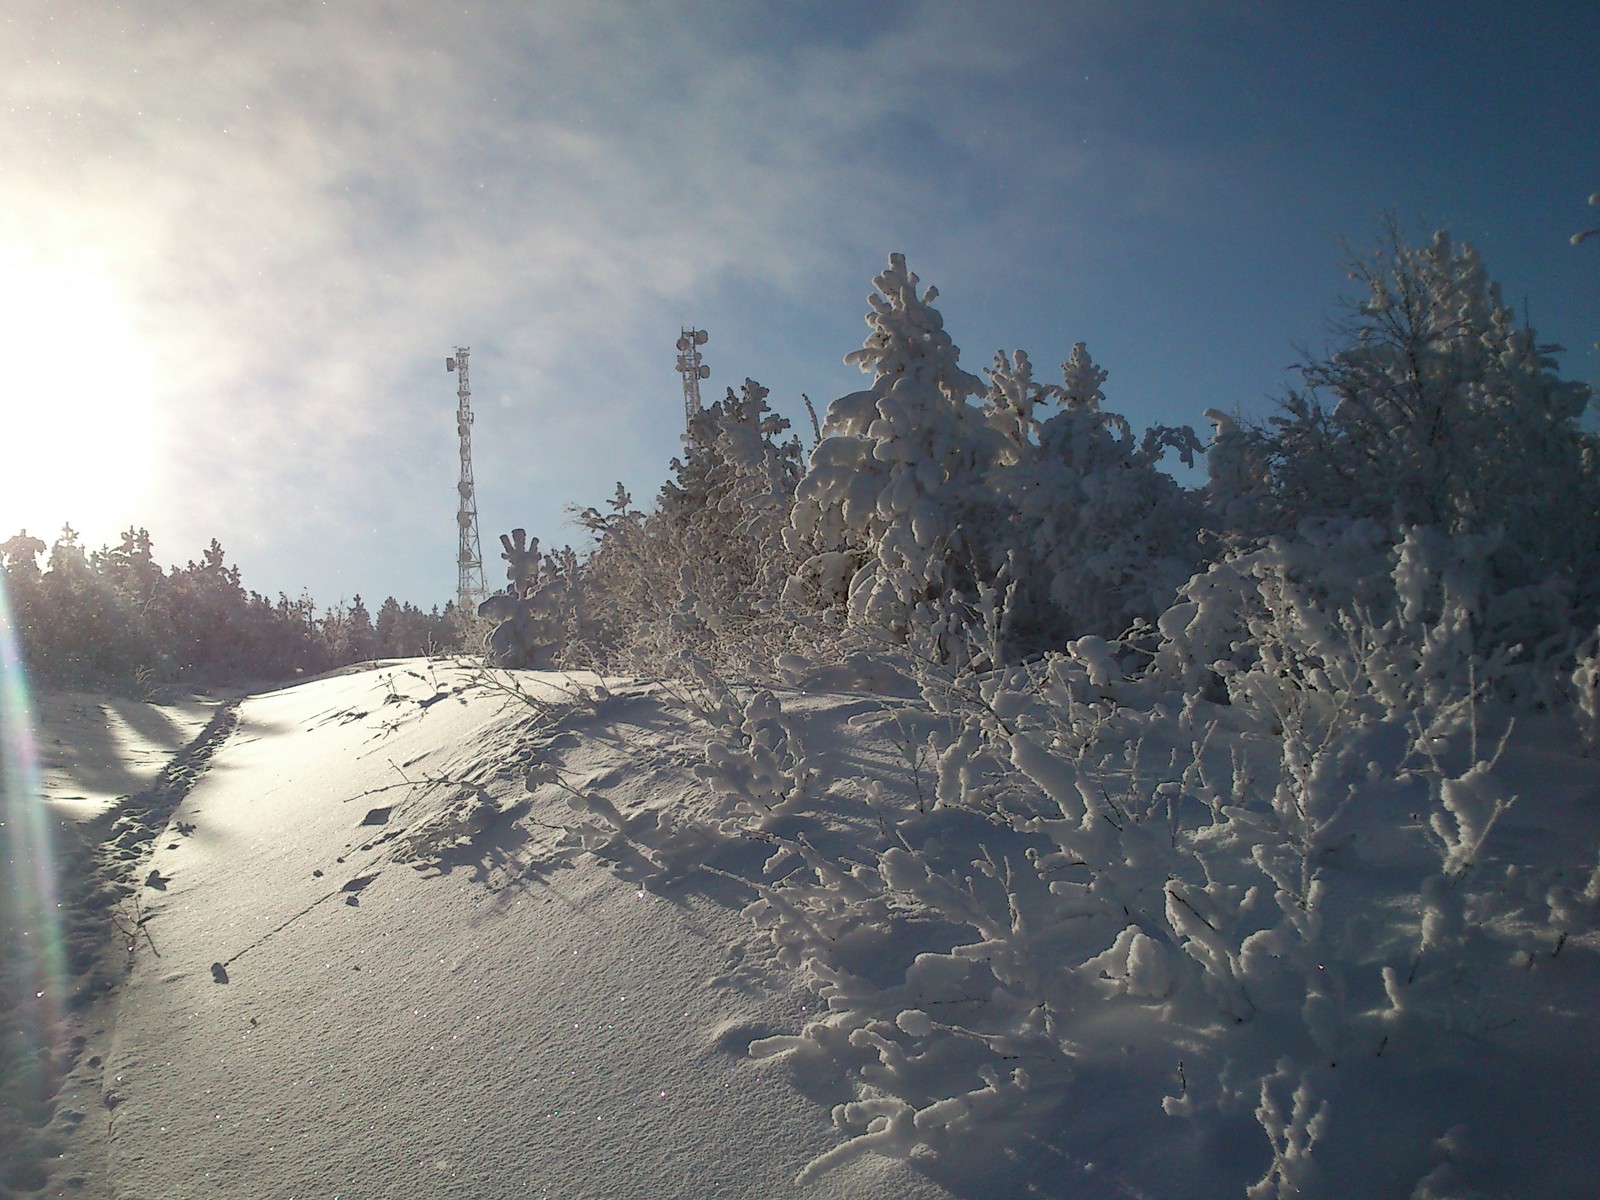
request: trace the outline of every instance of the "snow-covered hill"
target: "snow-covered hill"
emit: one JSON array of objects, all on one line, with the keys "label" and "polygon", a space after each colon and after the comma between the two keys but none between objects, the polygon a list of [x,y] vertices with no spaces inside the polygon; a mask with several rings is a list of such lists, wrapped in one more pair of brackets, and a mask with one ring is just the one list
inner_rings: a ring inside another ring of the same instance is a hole
[{"label": "snow-covered hill", "polygon": [[[988,687],[990,740],[982,745],[956,704],[861,692],[761,691],[478,670],[416,660],[249,698],[138,867],[138,925],[111,1031],[81,1053],[99,1111],[61,1105],[54,1124],[104,1123],[107,1194],[128,1197],[663,1197],[1580,1196],[1593,1180],[1583,1148],[1600,1142],[1600,978],[1590,877],[1600,836],[1600,769],[1572,752],[1556,722],[1524,721],[1495,758],[1491,717],[1436,745],[1435,780],[1380,726],[1357,747],[1366,765],[1322,763],[1347,801],[1317,826],[1315,927],[1290,937],[1294,901],[1244,884],[1299,868],[1274,858],[1270,768],[1283,751],[1237,714],[1080,703],[1075,726],[1049,732],[1024,696]],[[1432,820],[1444,794],[1468,824],[1514,793],[1463,873],[1446,878],[1440,857],[1472,832]],[[1082,666],[1057,678],[1062,693],[1095,694]],[[44,1194],[76,1194],[57,1170]]]},{"label": "snow-covered hill", "polygon": [[[111,1191],[118,1196],[860,1196],[942,1196],[944,1190],[904,1164],[869,1157],[802,1190],[793,1176],[834,1141],[827,1110],[795,1088],[780,1065],[748,1057],[751,1039],[799,1027],[817,999],[774,965],[760,935],[738,912],[754,895],[736,877],[740,854],[717,870],[655,870],[638,851],[660,852],[654,820],[706,807],[705,786],[692,774],[705,738],[693,715],[658,688],[622,687],[582,701],[568,679],[519,679],[537,705],[474,686],[472,673],[418,664],[322,680],[244,701],[235,730],[157,841],[139,898],[148,939],[137,941],[103,1066]],[[554,781],[526,791],[527,772],[543,764],[640,823],[640,837],[597,846]],[[841,698],[823,705],[828,723],[878,704]]]}]

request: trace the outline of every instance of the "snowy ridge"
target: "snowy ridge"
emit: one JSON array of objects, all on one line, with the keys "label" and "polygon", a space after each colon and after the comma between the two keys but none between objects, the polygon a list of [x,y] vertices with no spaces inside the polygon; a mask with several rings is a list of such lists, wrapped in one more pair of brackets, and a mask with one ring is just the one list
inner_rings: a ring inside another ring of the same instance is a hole
[{"label": "snowy ridge", "polygon": [[128,1195],[1093,1196],[1580,1195],[1588,1174],[1571,1151],[1600,1131],[1588,1094],[1596,1063],[1596,765],[1572,755],[1555,717],[1508,724],[1487,703],[1411,718],[1257,683],[1226,706],[1121,678],[1103,645],[986,676],[927,677],[928,699],[726,687],[704,672],[676,685],[410,664],[252,698],[153,861],[164,886],[144,896],[153,945],[136,958],[106,1076],[113,1177]]},{"label": "snowy ridge", "polygon": [[[245,701],[237,730],[179,810],[152,863],[163,884],[142,896],[152,945],[141,947],[122,998],[104,1085],[110,1120],[110,1174],[120,1195],[324,1196],[353,1195],[767,1196],[792,1193],[794,1174],[831,1144],[825,1114],[744,1050],[750,1039],[800,1023],[811,997],[763,967],[764,955],[738,911],[750,895],[733,880],[738,864],[692,871],[688,838],[666,814],[696,804],[709,831],[728,808],[698,781],[694,712],[656,690],[520,674],[524,700],[474,686],[474,672],[417,665],[314,682]],[[945,1192],[916,1173],[877,1159],[795,1194],[933,1197]],[[699,852],[746,844],[708,832]]]}]

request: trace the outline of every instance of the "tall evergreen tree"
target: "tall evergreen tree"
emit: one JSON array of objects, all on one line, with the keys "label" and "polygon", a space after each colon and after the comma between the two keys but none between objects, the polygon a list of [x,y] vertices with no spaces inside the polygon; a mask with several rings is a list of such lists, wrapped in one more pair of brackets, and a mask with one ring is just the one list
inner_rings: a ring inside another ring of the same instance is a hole
[{"label": "tall evergreen tree", "polygon": [[869,297],[868,336],[862,348],[846,357],[873,378],[870,386],[831,403],[806,474],[799,484],[791,520],[790,548],[806,557],[795,579],[826,591],[844,585],[851,617],[890,630],[904,632],[916,611],[951,596],[970,596],[978,579],[992,578],[999,564],[986,561],[987,548],[968,535],[987,519],[978,511],[991,501],[982,483],[1002,449],[1002,436],[967,399],[984,393],[983,383],[959,366],[959,352],[933,305],[938,289],[919,290],[919,278],[907,269],[904,255],[893,254],[887,269],[873,280],[878,292]]},{"label": "tall evergreen tree", "polygon": [[1600,598],[1600,497],[1595,438],[1579,425],[1591,397],[1586,385],[1556,375],[1558,346],[1543,344],[1503,300],[1476,250],[1438,232],[1426,246],[1407,245],[1391,226],[1381,250],[1351,267],[1362,294],[1340,326],[1340,346],[1300,366],[1303,387],[1290,391],[1273,417],[1235,437],[1226,464],[1234,480],[1212,480],[1219,501],[1243,534],[1290,531],[1307,518],[1370,519],[1396,532],[1423,526],[1447,535],[1490,536],[1493,586],[1500,591],[1538,584],[1553,577],[1565,580],[1591,614]]}]

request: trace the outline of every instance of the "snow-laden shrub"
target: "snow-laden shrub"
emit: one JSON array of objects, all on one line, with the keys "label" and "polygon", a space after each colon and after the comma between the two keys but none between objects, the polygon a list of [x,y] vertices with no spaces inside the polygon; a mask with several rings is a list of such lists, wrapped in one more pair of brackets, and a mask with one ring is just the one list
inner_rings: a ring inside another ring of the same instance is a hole
[{"label": "snow-laden shrub", "polygon": [[1584,745],[1591,753],[1600,748],[1600,651],[1600,632],[1596,632],[1581,649],[1571,676],[1571,682],[1575,703],[1575,720]]},{"label": "snow-laden shrub", "polygon": [[[1508,1084],[1524,1070],[1515,1026],[1534,988],[1567,986],[1529,968],[1559,958],[1570,929],[1592,933],[1596,873],[1581,847],[1569,868],[1531,870],[1494,845],[1514,802],[1500,762],[1506,727],[1452,644],[1455,608],[1421,534],[1397,564],[1376,534],[1339,530],[1392,574],[1373,577],[1415,611],[1389,631],[1321,612],[1283,566],[1292,549],[1317,562],[1314,549],[1285,547],[1232,571],[1250,604],[1249,653],[1225,676],[1232,703],[1218,706],[1157,678],[1125,678],[1105,642],[1086,638],[1073,653],[987,673],[927,677],[929,702],[956,721],[955,735],[932,744],[938,803],[926,814],[894,806],[868,778],[859,784],[886,832],[881,841],[837,858],[782,837],[750,916],[770,935],[782,961],[809,975],[827,1009],[800,1029],[754,1043],[752,1054],[786,1058],[805,1078],[840,1077],[854,1089],[832,1112],[844,1142],[809,1166],[805,1179],[861,1153],[936,1156],[956,1141],[1045,1128],[1063,1155],[1091,1154],[1097,1090],[1112,1087],[1174,1120],[1174,1145],[1255,1144],[1227,1164],[1239,1192],[1262,1197],[1356,1194],[1379,1183],[1486,1179],[1452,1160],[1446,1172],[1431,1149],[1461,1118],[1429,1124],[1471,1098],[1434,1097],[1412,1109],[1441,1068]],[[1195,1194],[1229,1194],[1218,1180]],[[1130,1167],[1130,1190],[1150,1188]]]},{"label": "snow-laden shrub", "polygon": [[[863,741],[836,757],[794,715],[841,708],[729,683],[689,658],[677,684],[655,687],[705,729],[699,793],[654,806],[620,802],[602,783],[571,781],[570,852],[590,852],[651,887],[708,873],[755,890],[745,914],[772,945],[771,961],[800,974],[822,999],[821,1010],[749,1045],[753,1056],[786,1061],[808,1094],[827,1097],[841,1141],[802,1170],[806,1181],[867,1152],[966,1163],[1044,1145],[1064,1187],[1093,1195],[1320,1196],[1556,1193],[1538,1183],[1570,1176],[1527,1140],[1534,1123],[1560,1137],[1593,1125],[1583,1112],[1540,1113],[1530,1076],[1582,1039],[1595,972],[1600,880],[1591,839],[1549,848],[1557,823],[1523,816],[1545,799],[1517,779],[1519,749],[1484,683],[1429,676],[1411,655],[1401,704],[1375,682],[1397,643],[1369,626],[1324,620],[1292,577],[1270,571],[1251,583],[1253,653],[1226,676],[1229,703],[1215,703],[1155,674],[1127,675],[1133,653],[1095,636],[1027,664],[979,671],[1002,622],[999,597],[979,595],[985,641],[955,669],[924,672],[924,704],[852,698],[850,725],[861,732],[874,720],[904,752],[906,779]],[[1373,534],[1367,552],[1406,582],[1373,576],[1414,606],[1417,637],[1450,647],[1453,624],[1423,536],[1398,568]],[[1119,1158],[1131,1112],[1164,1127]],[[530,772],[530,788],[553,781],[556,767]]]},{"label": "snow-laden shrub", "polygon": [[507,562],[508,590],[492,595],[478,607],[478,615],[496,623],[486,639],[486,660],[492,666],[548,669],[556,666],[573,628],[575,605],[571,587],[578,567],[570,549],[555,555],[541,555],[539,538],[528,540],[524,529],[517,528],[509,535],[501,535],[502,556]]},{"label": "snow-laden shrub", "polygon": [[605,670],[626,669],[634,655],[649,657],[670,653],[672,613],[677,600],[678,564],[659,552],[659,543],[647,534],[647,512],[634,508],[631,494],[619,483],[603,509],[594,506],[569,512],[595,541],[581,560],[579,577],[583,595],[578,624],[565,664]]},{"label": "snow-laden shrub", "polygon": [[623,812],[603,791],[571,779],[553,762],[540,763],[525,776],[529,792],[553,784],[563,792],[573,817],[565,823],[566,849],[579,848],[626,867],[637,878],[658,887],[681,881],[730,846],[769,840],[772,831],[813,799],[815,767],[779,698],[767,688],[734,688],[705,661],[685,654],[674,679],[650,685],[672,702],[674,720],[685,719],[705,739],[692,776],[702,784],[707,796],[694,803]]},{"label": "snow-laden shrub", "polygon": [[1186,582],[1156,624],[1159,641],[1148,675],[1193,693],[1241,697],[1271,677],[1298,689],[1306,678],[1323,691],[1340,690],[1348,703],[1374,704],[1391,717],[1425,705],[1444,706],[1487,683],[1530,701],[1547,702],[1558,696],[1557,664],[1571,654],[1569,591],[1556,580],[1514,589],[1497,589],[1492,559],[1501,542],[1498,535],[1449,534],[1419,526],[1395,534],[1375,521],[1305,521],[1294,535],[1277,535],[1231,552]]},{"label": "snow-laden shrub", "polygon": [[764,831],[806,801],[813,773],[802,744],[773,692],[758,687],[742,705],[732,699],[717,706],[711,734],[704,747],[704,761],[694,772],[715,796],[716,806],[707,821],[720,836],[731,837]]}]

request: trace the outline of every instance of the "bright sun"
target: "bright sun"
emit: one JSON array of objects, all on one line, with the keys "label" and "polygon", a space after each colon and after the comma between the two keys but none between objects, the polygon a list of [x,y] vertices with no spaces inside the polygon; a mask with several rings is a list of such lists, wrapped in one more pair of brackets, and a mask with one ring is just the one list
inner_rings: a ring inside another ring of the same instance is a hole
[{"label": "bright sun", "polygon": [[22,528],[50,543],[66,521],[83,532],[89,549],[113,538],[116,530],[139,521],[154,479],[153,453],[157,438],[154,372],[149,352],[136,333],[127,306],[114,280],[102,271],[63,262],[47,262],[24,249],[0,245],[0,490],[0,541]]}]

